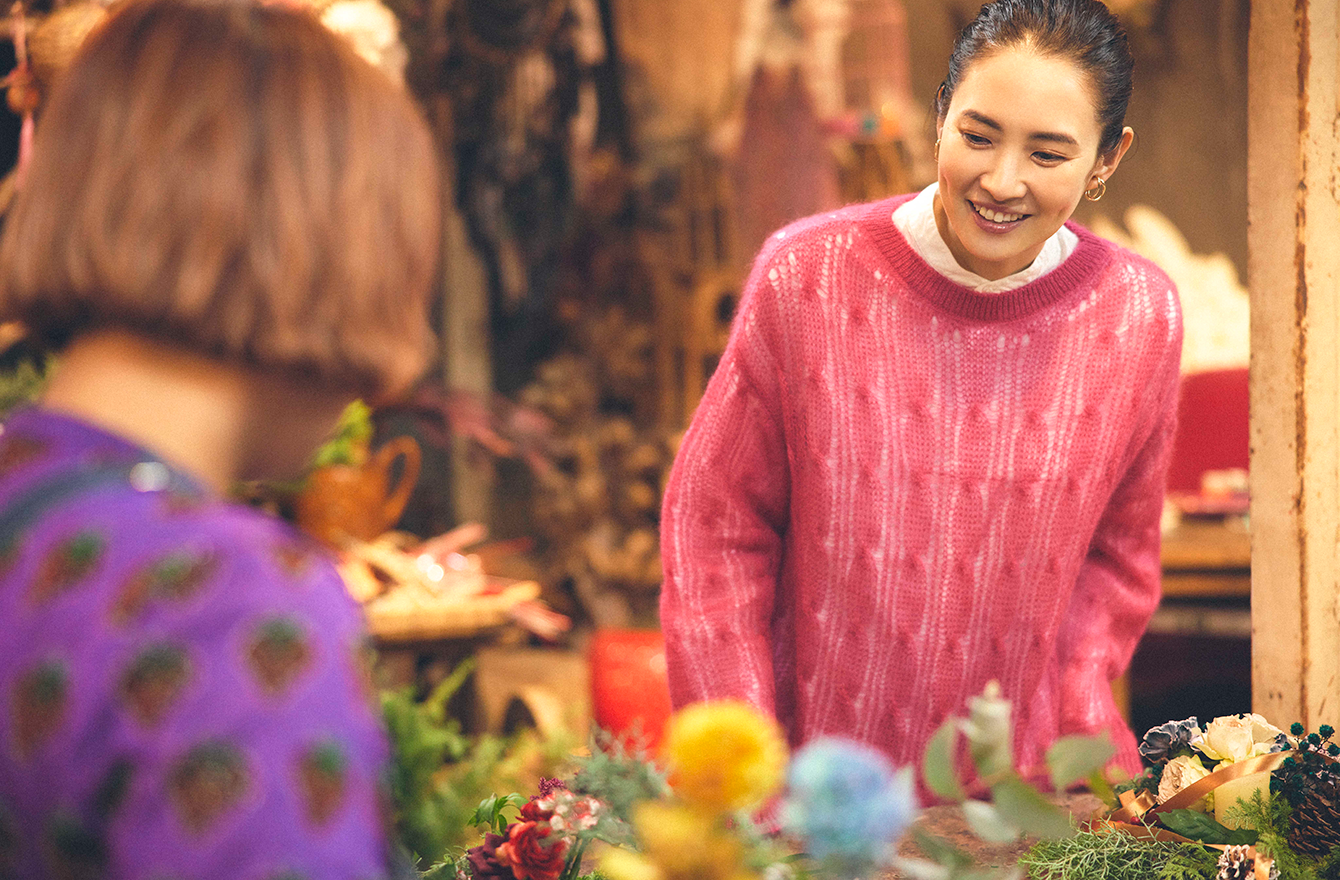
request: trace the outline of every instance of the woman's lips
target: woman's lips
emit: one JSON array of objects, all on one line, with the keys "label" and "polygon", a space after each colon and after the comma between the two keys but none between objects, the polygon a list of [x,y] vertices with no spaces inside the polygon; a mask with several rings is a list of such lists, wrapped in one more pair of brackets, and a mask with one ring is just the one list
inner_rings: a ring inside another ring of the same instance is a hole
[{"label": "woman's lips", "polygon": [[965,200],[978,226],[990,232],[1006,232],[1011,230],[1030,215],[1016,212],[1007,212],[995,208],[980,206],[970,200]]}]

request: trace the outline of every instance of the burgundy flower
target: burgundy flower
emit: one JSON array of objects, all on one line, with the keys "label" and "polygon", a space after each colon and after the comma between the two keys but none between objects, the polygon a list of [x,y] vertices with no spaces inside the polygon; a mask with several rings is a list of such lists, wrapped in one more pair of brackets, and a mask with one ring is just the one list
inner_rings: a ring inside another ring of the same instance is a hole
[{"label": "burgundy flower", "polygon": [[482,844],[467,850],[466,857],[472,869],[472,876],[478,880],[517,880],[510,865],[501,860],[498,852],[499,846],[507,840],[504,836],[492,833],[486,833]]},{"label": "burgundy flower", "polygon": [[554,795],[560,791],[566,791],[567,787],[563,781],[557,778],[549,777],[542,777],[539,782],[538,786],[540,799],[547,799]]},{"label": "burgundy flower", "polygon": [[520,819],[523,821],[538,823],[548,822],[553,816],[553,808],[542,806],[540,801],[536,799],[532,799],[525,804],[520,809]]},{"label": "burgundy flower", "polygon": [[546,824],[539,824],[535,821],[518,821],[509,826],[507,840],[497,846],[497,857],[500,862],[509,865],[517,880],[556,880],[563,870],[567,846],[567,840],[547,841],[552,829]]}]

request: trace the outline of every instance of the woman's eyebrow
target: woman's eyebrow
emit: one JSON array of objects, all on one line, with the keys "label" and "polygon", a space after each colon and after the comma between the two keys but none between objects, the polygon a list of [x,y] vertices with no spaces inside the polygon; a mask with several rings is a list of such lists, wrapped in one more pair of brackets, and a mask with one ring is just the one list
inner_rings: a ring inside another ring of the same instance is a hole
[{"label": "woman's eyebrow", "polygon": [[[1080,146],[1078,142],[1073,136],[1063,133],[1041,131],[1029,134],[1029,140],[1052,142],[1076,147]],[[965,109],[961,115],[995,131],[1003,131],[1003,126],[993,118],[977,111],[970,109]]]}]

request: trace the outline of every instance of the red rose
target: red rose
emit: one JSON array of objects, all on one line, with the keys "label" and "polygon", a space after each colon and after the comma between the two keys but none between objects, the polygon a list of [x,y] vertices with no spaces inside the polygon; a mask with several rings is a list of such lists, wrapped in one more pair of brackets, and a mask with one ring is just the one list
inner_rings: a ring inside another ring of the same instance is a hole
[{"label": "red rose", "polygon": [[517,880],[556,880],[563,870],[567,846],[567,840],[546,841],[552,831],[549,827],[532,821],[518,821],[509,826],[507,841],[497,846],[497,855],[500,861],[510,866]]},{"label": "red rose", "polygon": [[539,800],[532,799],[520,808],[520,816],[522,821],[527,821],[536,823],[549,821],[553,816],[554,812],[552,808],[545,808],[541,806]]}]

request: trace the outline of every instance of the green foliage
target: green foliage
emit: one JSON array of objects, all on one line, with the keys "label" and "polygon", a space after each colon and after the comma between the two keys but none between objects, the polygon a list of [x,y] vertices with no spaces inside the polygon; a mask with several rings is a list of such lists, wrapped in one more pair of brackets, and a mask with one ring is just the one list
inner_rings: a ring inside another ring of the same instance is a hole
[{"label": "green foliage", "polygon": [[630,845],[635,841],[630,820],[636,804],[668,795],[670,790],[665,773],[639,745],[626,746],[616,738],[601,731],[591,740],[588,756],[579,759],[577,770],[567,785],[573,792],[597,797],[607,806],[609,815],[597,830],[599,839],[617,845]]},{"label": "green foliage", "polygon": [[1046,798],[1036,789],[1015,776],[1001,781],[992,787],[992,794],[999,811],[1024,833],[1043,838],[1057,838],[1069,836],[1075,832],[1069,816]]},{"label": "green foliage", "polygon": [[446,763],[461,761],[470,749],[470,741],[462,734],[459,722],[447,715],[446,703],[465,681],[472,669],[472,663],[460,664],[423,702],[415,701],[412,688],[384,692],[381,696],[383,718],[393,743],[393,761],[390,779],[391,794],[395,808],[395,824],[401,841],[413,856],[422,859],[439,859],[457,839],[470,813],[459,802],[459,796],[442,783],[441,774]]},{"label": "green foliage", "polygon": [[335,428],[333,436],[317,449],[310,464],[311,469],[337,465],[362,465],[366,460],[373,433],[372,410],[361,400],[354,400],[343,411]]},{"label": "green foliage", "polygon": [[507,826],[519,815],[520,809],[528,800],[517,792],[503,796],[491,795],[482,801],[471,816],[471,824],[484,827],[489,831],[496,834],[502,834]]},{"label": "green foliage", "polygon": [[1340,880],[1340,845],[1331,850],[1330,854],[1326,857],[1318,864],[1317,869],[1318,876],[1323,880]]},{"label": "green foliage", "polygon": [[[998,685],[991,682],[982,695],[969,700],[970,718],[948,720],[934,733],[923,756],[923,778],[930,789],[941,798],[959,802],[966,822],[976,837],[993,844],[1011,843],[1025,834],[1046,839],[1067,839],[1076,833],[1069,815],[1021,777],[1012,764],[1010,703],[1001,697]],[[976,865],[973,860],[950,844],[914,830],[913,835],[925,859],[897,858],[895,868],[914,880],[965,880],[1002,877],[1001,871]],[[1114,751],[1106,737],[1090,738],[1077,737],[1062,740],[1047,755],[1049,773],[1065,785],[1098,775]],[[967,799],[955,760],[960,751],[960,734],[966,741],[976,779],[990,788],[990,800]]]},{"label": "green foliage", "polygon": [[1292,809],[1285,799],[1274,797],[1263,797],[1262,792],[1258,791],[1249,799],[1241,799],[1227,811],[1226,817],[1239,825],[1256,829],[1259,834],[1273,834],[1281,838],[1288,837]]},{"label": "green foliage", "polygon": [[1107,736],[1068,736],[1058,740],[1047,750],[1046,759],[1054,788],[1061,791],[1092,776],[1096,769],[1101,769],[1115,753],[1115,747]]},{"label": "green foliage", "polygon": [[0,416],[7,414],[12,408],[35,401],[43,389],[55,359],[48,357],[40,359],[31,358],[20,361],[10,370],[0,373]]},{"label": "green foliage", "polygon": [[954,762],[958,741],[958,719],[949,719],[937,729],[928,742],[923,758],[923,777],[928,788],[939,797],[951,801],[959,802],[964,800],[965,796]]},{"label": "green foliage", "polygon": [[[381,693],[383,717],[392,743],[393,755],[390,782],[396,831],[400,842],[418,866],[430,865],[429,875],[454,862],[454,856],[477,839],[477,815],[494,791],[531,787],[538,776],[552,773],[567,758],[571,743],[560,737],[537,742],[529,731],[507,738],[489,735],[465,735],[458,720],[447,713],[447,703],[468,678],[474,665],[468,660],[460,665],[422,701],[415,700],[412,688]],[[524,797],[496,798],[499,810],[526,802]],[[442,877],[455,876],[449,870]]]},{"label": "green foliage", "polygon": [[1032,880],[1213,880],[1217,873],[1218,854],[1199,845],[1138,839],[1123,833],[1098,833],[1083,831],[1071,837],[1039,841],[1019,860]]},{"label": "green foliage", "polygon": [[1159,765],[1152,768],[1145,768],[1143,772],[1137,776],[1113,786],[1113,790],[1116,795],[1130,790],[1138,794],[1143,792],[1156,797],[1164,766]]},{"label": "green foliage", "polygon": [[1249,829],[1229,829],[1205,813],[1187,809],[1177,809],[1159,814],[1159,820],[1164,826],[1181,835],[1207,844],[1255,844],[1259,835],[1256,831]]}]

